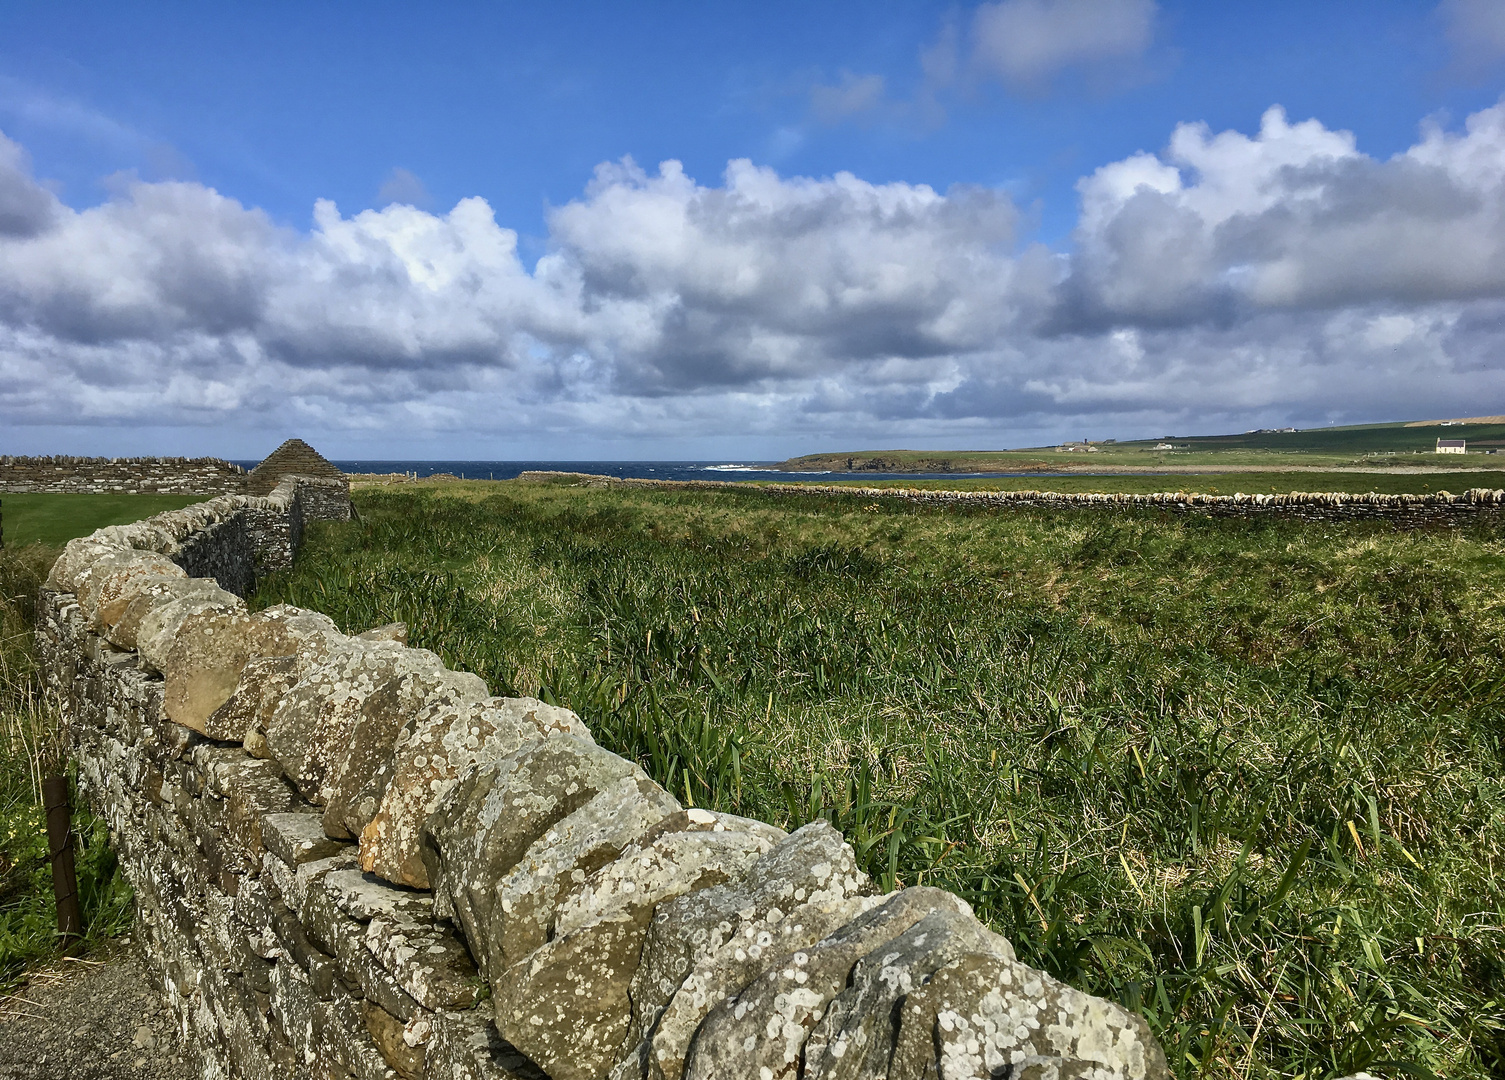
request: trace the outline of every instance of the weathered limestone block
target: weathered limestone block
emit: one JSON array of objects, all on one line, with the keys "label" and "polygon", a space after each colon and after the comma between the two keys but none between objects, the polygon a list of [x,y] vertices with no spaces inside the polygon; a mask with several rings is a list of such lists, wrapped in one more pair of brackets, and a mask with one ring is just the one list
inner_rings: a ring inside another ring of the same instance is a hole
[{"label": "weathered limestone block", "polygon": [[222,590],[213,580],[189,578],[184,574],[176,575],[162,574],[130,579],[129,591],[118,597],[119,614],[115,616],[113,600],[110,610],[113,621],[103,631],[105,638],[121,648],[136,650],[143,620],[155,610],[175,601],[197,598],[229,604],[226,598],[232,595]]},{"label": "weathered limestone block", "polygon": [[258,614],[204,612],[183,620],[162,669],[165,679],[164,708],[170,720],[205,733],[208,720],[237,690],[241,674],[248,661],[256,657],[302,657],[305,663],[327,655],[344,639],[327,616],[280,604]]},{"label": "weathered limestone block", "polygon": [[436,1014],[433,1023],[433,1034],[426,1048],[425,1080],[550,1080],[541,1070],[500,1036],[491,1021],[489,1010],[474,1009],[465,1011],[447,1011]]},{"label": "weathered limestone block", "polygon": [[547,942],[559,902],[584,885],[590,875],[619,856],[626,847],[642,838],[652,826],[680,810],[679,804],[656,784],[644,783],[647,777],[627,776],[607,786],[584,805],[545,831],[495,887],[499,909],[495,909],[488,935],[487,971],[501,973]]},{"label": "weathered limestone block", "polygon": [[374,916],[366,926],[365,944],[379,962],[393,977],[399,986],[427,1009],[447,1009],[468,1008],[477,1000],[480,982],[475,965],[463,944],[441,924],[427,923],[398,915]]},{"label": "weathered limestone block", "polygon": [[[754,864],[743,880],[694,892],[660,905],[653,918],[632,988],[633,1044],[653,1036],[653,1076],[679,1076],[690,1037],[711,1007],[752,980],[780,954],[813,944],[859,912],[849,900],[870,891],[869,883],[839,832],[823,821],[802,826]],[[661,1017],[672,998],[678,1007]]]},{"label": "weathered limestone block", "polygon": [[317,814],[306,812],[281,812],[267,814],[261,821],[264,848],[294,870],[301,865],[335,856],[350,846],[329,838],[324,834],[320,818]]},{"label": "weathered limestone block", "polygon": [[[244,611],[244,601],[229,592],[209,593],[201,587],[172,586],[171,593],[185,592],[189,594],[155,606],[141,618],[136,634],[136,649],[141,662],[152,670],[160,672],[168,668],[170,653],[182,624],[191,617],[207,612],[217,612],[227,615]],[[148,599],[144,593],[133,602],[132,608]]]},{"label": "weathered limestone block", "polygon": [[1142,1019],[1113,1003],[1076,991],[1033,969],[993,954],[970,953],[938,969],[924,984],[910,988],[899,1012],[897,1041],[887,1073],[888,1080],[985,1080],[1002,1075],[1096,1077],[1130,1080],[1165,1080],[1169,1075],[1164,1055]]},{"label": "weathered limestone block", "polygon": [[[605,1075],[621,1056],[631,1023],[630,989],[654,907],[670,898],[739,878],[784,836],[781,830],[746,819],[695,809],[670,816],[649,834],[653,838],[634,844],[617,859],[598,870],[558,908],[553,939],[491,983],[498,1030],[557,1080],[587,1080]],[[668,831],[671,822],[686,831]]]},{"label": "weathered limestone block", "polygon": [[98,531],[91,536],[70,540],[53,564],[46,582],[46,588],[59,592],[71,593],[76,596],[83,578],[99,560],[113,555],[131,546],[103,537]]},{"label": "weathered limestone block", "polygon": [[772,850],[787,834],[773,826],[755,820],[696,808],[671,814],[660,821],[644,837],[590,877],[561,904],[555,917],[554,932],[556,938],[587,926],[600,917],[621,909],[650,906],[686,893],[741,879],[755,860]]},{"label": "weathered limestone block", "polygon": [[403,645],[408,645],[408,625],[403,622],[393,622],[370,629],[355,636],[360,640],[371,641],[393,641]]},{"label": "weathered limestone block", "polygon": [[345,982],[359,987],[364,996],[407,1023],[420,1014],[420,1007],[414,998],[399,986],[395,979],[365,946],[363,925],[339,909],[329,892],[318,882],[310,886],[298,915],[311,941],[335,957]]},{"label": "weathered limestone block", "polygon": [[376,813],[360,833],[362,866],[393,882],[420,888],[429,888],[430,878],[423,858],[420,834],[424,822],[451,790],[460,774],[472,765],[509,757],[526,745],[554,734],[569,735],[589,744],[593,740],[575,713],[528,698],[492,698],[455,708],[425,707],[399,732],[390,758],[379,766],[374,781],[383,791]]},{"label": "weathered limestone block", "polygon": [[763,918],[745,923],[723,946],[703,958],[684,980],[657,1019],[650,1035],[613,1075],[613,1080],[678,1080],[683,1075],[686,1056],[699,1027],[710,1010],[732,996],[795,951],[806,949],[883,901],[876,896],[852,896],[842,900],[804,904],[785,916],[776,908]]},{"label": "weathered limestone block", "polygon": [[425,662],[432,654],[412,649],[409,655],[426,659],[389,679],[364,701],[343,758],[330,771],[320,794],[325,805],[324,824],[327,833],[339,837],[358,837],[374,816],[392,772],[390,764],[398,734],[407,722],[425,709],[452,710],[487,699],[489,691],[483,679],[473,674],[447,670],[434,656],[435,667]]},{"label": "weathered limestone block", "polygon": [[833,999],[842,992],[856,963],[938,910],[967,916],[971,912],[962,900],[937,889],[918,887],[897,892],[812,946],[788,954],[734,996],[712,1008],[691,1042],[683,1074],[686,1080],[736,1080],[756,1076],[766,1080],[788,1080],[799,1075],[805,1042]]},{"label": "weathered limestone block", "polygon": [[315,887],[330,899],[339,912],[365,927],[357,932],[368,951],[404,992],[427,1009],[466,1007],[475,1000],[479,985],[476,969],[466,949],[449,930],[433,921],[433,896],[386,884],[356,869],[332,871],[321,878]]},{"label": "weathered limestone block", "polygon": [[89,589],[87,597],[80,596],[81,609],[87,613],[90,629],[105,634],[119,622],[132,601],[151,584],[159,580],[187,579],[187,572],[165,557],[154,552],[135,551],[128,562],[98,576]]},{"label": "weathered limestone block", "polygon": [[438,917],[453,916],[480,960],[488,954],[496,885],[516,865],[539,836],[613,783],[629,777],[646,788],[653,784],[638,766],[592,744],[567,735],[556,735],[528,745],[508,758],[472,766],[445,795],[423,826],[423,859],[435,892],[435,912]]},{"label": "weathered limestone block", "polygon": [[287,907],[295,912],[301,911],[307,897],[310,886],[332,871],[352,868],[356,863],[354,852],[346,849],[335,855],[300,864],[294,868],[268,852],[263,857],[262,865],[264,875],[268,878]]},{"label": "weathered limestone block", "polygon": [[938,969],[968,954],[987,954],[1009,962],[1014,960],[1012,945],[987,929],[969,913],[942,909],[930,913],[899,936],[878,946],[853,966],[848,987],[831,1002],[805,1044],[803,1075],[811,1080],[883,1080],[897,1039],[897,1011],[905,996]]},{"label": "weathered limestone block", "polygon": [[288,959],[272,964],[271,982],[272,986],[271,1001],[272,1016],[289,1042],[301,1065],[308,1066],[315,1062],[318,1053],[313,1034],[313,989],[309,984],[309,974]]},{"label": "weathered limestone block", "polygon": [[640,967],[633,984],[634,1040],[646,1037],[657,1016],[696,964],[734,938],[744,923],[777,923],[784,915],[805,904],[832,904],[871,890],[867,878],[856,865],[855,856],[840,834],[826,822],[813,822],[795,831],[754,864],[742,880],[700,890],[660,905],[653,918]]},{"label": "weathered limestone block", "polygon": [[407,1025],[371,1002],[363,1002],[362,1009],[368,1032],[377,1050],[385,1061],[405,1080],[421,1080],[425,1056],[422,1044],[409,1044]]},{"label": "weathered limestone block", "polygon": [[370,1035],[360,1002],[337,986],[328,1001],[315,1001],[312,1010],[312,1024],[317,1053],[342,1065],[359,1080],[398,1080],[399,1075],[381,1055]]},{"label": "weathered limestone block", "polygon": [[219,740],[243,742],[246,750],[258,757],[269,757],[265,750],[265,726],[275,708],[302,676],[298,657],[251,657],[241,671],[235,689],[227,700],[206,718],[203,732],[207,737]]},{"label": "weathered limestone block", "polygon": [[363,643],[350,640],[335,651],[326,662],[307,673],[278,703],[266,727],[266,747],[278,762],[306,800],[317,802],[329,771],[343,757],[365,701],[378,687],[400,670],[423,664],[443,666],[435,655],[388,642]]}]

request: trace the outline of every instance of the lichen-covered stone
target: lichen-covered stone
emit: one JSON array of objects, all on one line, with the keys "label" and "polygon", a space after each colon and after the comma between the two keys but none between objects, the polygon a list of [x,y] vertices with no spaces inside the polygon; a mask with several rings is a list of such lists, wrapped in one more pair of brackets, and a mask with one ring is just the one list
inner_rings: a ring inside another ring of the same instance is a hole
[{"label": "lichen-covered stone", "polygon": [[741,1080],[755,1076],[767,1080],[786,1080],[798,1076],[806,1041],[832,1000],[847,987],[848,978],[857,962],[936,911],[971,915],[965,903],[951,894],[924,886],[898,891],[810,947],[788,953],[734,996],[713,1007],[691,1042],[683,1074],[686,1080]]},{"label": "lichen-covered stone", "polygon": [[212,580],[188,578],[183,574],[174,575],[165,574],[146,576],[130,579],[130,593],[119,598],[121,606],[119,614],[103,632],[104,637],[113,644],[125,649],[136,650],[142,622],[156,609],[172,602],[196,596],[205,599],[223,602],[228,594]]},{"label": "lichen-covered stone", "polygon": [[768,852],[787,835],[780,829],[751,819],[692,808],[665,817],[618,858],[593,874],[559,906],[554,923],[554,935],[563,936],[617,910],[653,905],[682,894],[741,879],[755,860]]},{"label": "lichen-covered stone", "polygon": [[385,970],[392,974],[399,986],[427,1009],[452,1009],[469,1007],[477,1000],[480,983],[476,967],[465,947],[445,926],[393,914],[373,917],[366,927],[365,944]]},{"label": "lichen-covered stone", "polygon": [[371,641],[392,641],[405,646],[408,642],[408,625],[403,622],[393,622],[372,628],[355,636],[360,640]]},{"label": "lichen-covered stone", "polygon": [[248,753],[265,748],[265,726],[275,708],[302,676],[298,657],[251,657],[242,669],[233,692],[227,700],[206,718],[203,732],[207,737],[223,741],[239,741],[247,744]]},{"label": "lichen-covered stone", "polygon": [[745,819],[693,810],[682,815],[688,831],[660,831],[650,840],[632,845],[618,859],[601,868],[561,905],[554,923],[554,938],[491,983],[498,1030],[557,1080],[587,1080],[606,1074],[622,1053],[631,1025],[630,989],[654,907],[667,899],[738,878],[785,835],[778,829]]},{"label": "lichen-covered stone", "polygon": [[429,894],[391,885],[355,868],[341,868],[322,876],[319,885],[331,897],[338,909],[359,922],[367,922],[376,917],[398,917],[432,922],[433,916],[433,897]]},{"label": "lichen-covered stone", "polygon": [[[168,592],[175,597],[150,609],[140,620],[136,632],[136,651],[143,664],[153,671],[161,672],[168,666],[170,653],[180,627],[190,617],[207,612],[216,612],[228,615],[244,610],[244,602],[238,597],[223,590],[210,591],[201,586],[189,585],[194,579],[185,579],[184,585],[170,584]],[[132,607],[149,599],[144,593],[133,602]]]},{"label": "lichen-covered stone", "polygon": [[359,717],[350,733],[346,753],[329,772],[321,791],[326,832],[337,837],[358,837],[374,816],[392,772],[390,763],[397,738],[404,725],[422,711],[433,709],[453,709],[483,700],[490,694],[483,679],[473,674],[448,670],[430,653],[408,649],[411,666],[402,667],[363,702]]},{"label": "lichen-covered stone", "polygon": [[337,986],[328,1001],[315,1001],[312,1009],[314,1037],[320,1051],[347,1069],[359,1080],[398,1080],[399,1075],[380,1054],[370,1036],[360,1002]]},{"label": "lichen-covered stone", "polygon": [[325,836],[319,815],[305,812],[268,813],[262,820],[262,835],[265,848],[294,870],[301,865],[328,858],[338,854],[350,846]]},{"label": "lichen-covered stone", "polygon": [[[277,704],[266,726],[266,747],[307,800],[318,802],[330,768],[342,760],[365,699],[404,666],[414,664],[413,651],[389,642],[366,643],[349,640],[336,649],[325,662],[308,672]],[[441,662],[432,653],[419,653],[420,658],[437,665]]]},{"label": "lichen-covered stone", "polygon": [[493,1025],[489,1010],[475,1009],[464,1011],[445,1011],[436,1014],[433,1020],[433,1033],[426,1049],[426,1080],[551,1080],[536,1065],[502,1038]]},{"label": "lichen-covered stone", "polygon": [[372,783],[381,785],[382,795],[376,813],[360,833],[362,866],[389,880],[419,888],[429,887],[430,881],[422,853],[420,834],[423,824],[457,782],[458,775],[473,765],[509,757],[527,745],[554,734],[566,734],[588,744],[593,740],[575,713],[528,698],[491,698],[486,701],[467,703],[459,707],[425,706],[399,732],[390,759],[379,766]]},{"label": "lichen-covered stone", "polygon": [[454,916],[479,959],[489,954],[488,934],[496,901],[495,886],[518,863],[537,837],[610,785],[627,777],[646,785],[652,783],[635,764],[572,736],[558,735],[527,745],[513,756],[471,767],[441,800],[422,828],[423,857],[435,894],[437,916]]},{"label": "lichen-covered stone", "polygon": [[119,622],[132,601],[151,583],[163,579],[187,579],[187,573],[167,558],[154,552],[135,552],[129,563],[101,576],[90,605],[85,605],[85,611],[91,613],[90,627],[98,632],[106,633]]},{"label": "lichen-covered stone", "polygon": [[377,1050],[389,1065],[405,1080],[421,1080],[425,1057],[422,1045],[410,1045],[404,1037],[408,1026],[372,1002],[363,1002],[362,1008],[368,1031]]},{"label": "lichen-covered stone", "polygon": [[625,848],[642,837],[653,826],[681,808],[674,799],[644,776],[627,776],[600,791],[584,805],[545,831],[495,887],[498,903],[488,933],[487,970],[501,973],[547,942],[559,902],[584,885],[590,875],[619,856]]},{"label": "lichen-covered stone", "polygon": [[943,908],[930,913],[894,939],[882,943],[857,962],[849,977],[849,985],[831,1001],[806,1042],[802,1075],[810,1080],[885,1080],[897,1037],[897,1009],[909,992],[924,983],[935,971],[967,954],[982,953],[1010,962],[1015,958],[1008,942],[983,926],[972,914]]},{"label": "lichen-covered stone", "polygon": [[[788,913],[807,905],[815,905],[810,918],[821,905],[832,907],[851,896],[869,891],[867,877],[858,868],[851,848],[829,823],[817,822],[806,825],[778,843],[771,851],[754,863],[743,880],[693,892],[660,905],[651,923],[642,962],[632,984],[634,1043],[648,1037],[660,1013],[693,969],[736,937],[744,926],[757,927],[752,936],[779,923]],[[739,989],[750,977],[731,989]]]},{"label": "lichen-covered stone", "polygon": [[888,1080],[987,1080],[1002,1075],[1025,1077],[1069,1076],[1083,1080],[1165,1080],[1169,1075],[1164,1055],[1141,1018],[1112,1003],[1072,989],[1042,973],[997,955],[969,953],[938,969],[924,984],[910,989],[899,1013],[897,1042],[887,1070]]}]

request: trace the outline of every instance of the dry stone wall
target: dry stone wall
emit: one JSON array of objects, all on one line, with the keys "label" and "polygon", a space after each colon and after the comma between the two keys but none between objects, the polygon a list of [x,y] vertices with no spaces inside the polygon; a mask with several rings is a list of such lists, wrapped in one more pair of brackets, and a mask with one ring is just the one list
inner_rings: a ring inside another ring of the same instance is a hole
[{"label": "dry stone wall", "polygon": [[24,457],[0,455],[0,491],[13,492],[88,493],[142,493],[212,495],[240,494],[244,492],[248,473],[239,466],[216,458],[142,458],[118,459],[65,456]]},{"label": "dry stone wall", "polygon": [[1015,1077],[1163,1078],[1165,1058],[1141,1019],[1018,963],[1009,942],[980,923],[959,897],[922,886],[879,895],[836,830],[816,822],[788,834],[768,824],[682,805],[634,764],[599,747],[574,713],[530,699],[493,697],[479,677],[447,669],[433,653],[407,647],[400,625],[348,637],[319,613],[283,606],[250,615],[241,594],[260,570],[291,558],[306,481],[290,479],[266,498],[226,497],[69,543],[42,592],[37,639],[47,675],[66,712],[85,796],[108,823],[137,899],[140,933],[206,1077],[470,1080],[795,1080],[901,1080]]},{"label": "dry stone wall", "polygon": [[[869,499],[893,499],[931,505],[1065,509],[1133,509],[1227,517],[1281,517],[1316,522],[1355,520],[1380,520],[1405,528],[1465,524],[1505,510],[1505,489],[1477,488],[1458,494],[1307,493],[1218,495],[1178,492],[1143,494],[1103,493],[1062,493],[1039,491],[962,491],[762,482],[753,486],[764,492],[787,495],[838,495]],[[645,480],[563,472],[538,471],[519,474],[522,481],[567,477],[592,486],[624,486],[672,489],[690,487],[733,488],[748,486],[738,482]]]}]

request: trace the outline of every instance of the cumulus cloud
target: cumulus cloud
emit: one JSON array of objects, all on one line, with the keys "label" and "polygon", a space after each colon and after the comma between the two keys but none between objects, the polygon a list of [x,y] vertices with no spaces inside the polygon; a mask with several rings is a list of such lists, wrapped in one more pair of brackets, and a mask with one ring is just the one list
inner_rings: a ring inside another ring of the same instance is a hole
[{"label": "cumulus cloud", "polygon": [[1361,154],[1351,133],[1329,130],[1315,119],[1292,124],[1278,106],[1266,112],[1256,137],[1230,131],[1214,135],[1202,124],[1180,125],[1162,155],[1141,154],[1104,166],[1079,183],[1082,204],[1072,276],[1066,287],[1073,316],[1086,320],[1167,323],[1237,319],[1242,311],[1278,308],[1326,308],[1365,303],[1422,304],[1502,295],[1505,280],[1505,105],[1472,115],[1461,135],[1428,124],[1419,143],[1385,162]]},{"label": "cumulus cloud", "polygon": [[1123,62],[1141,56],[1151,43],[1156,6],[1153,0],[1003,0],[980,6],[974,14],[972,30],[973,64],[1016,87],[1040,89],[1064,69]]},{"label": "cumulus cloud", "polygon": [[869,182],[850,174],[793,178],[739,159],[714,183],[697,182],[672,160],[649,172],[629,160],[601,165],[579,197],[549,212],[547,252],[530,267],[484,199],[466,198],[442,215],[399,202],[348,216],[321,200],[306,231],[288,228],[201,183],[122,181],[104,204],[76,211],[38,184],[19,146],[0,141],[0,415],[5,426],[78,424],[291,425],[304,432],[470,434],[565,450],[583,437],[747,444],[757,439],[1023,441],[1038,436],[1210,426],[1458,413],[1505,394],[1498,350],[1505,332],[1505,105],[1472,115],[1460,132],[1427,126],[1413,147],[1385,161],[1363,154],[1352,135],[1270,109],[1254,135],[1182,124],[1162,150],[1106,164],[1080,181],[1080,221],[1069,249],[1051,251],[1021,235],[1019,212],[1000,191]]}]

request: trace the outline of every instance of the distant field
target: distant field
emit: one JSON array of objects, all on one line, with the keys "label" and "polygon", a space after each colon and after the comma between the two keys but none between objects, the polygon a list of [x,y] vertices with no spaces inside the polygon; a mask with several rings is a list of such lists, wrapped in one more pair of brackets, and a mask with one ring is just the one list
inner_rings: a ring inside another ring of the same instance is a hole
[{"label": "distant field", "polygon": [[[1212,436],[1170,436],[1166,438],[1098,444],[1094,452],[1061,452],[1052,447],[999,451],[846,451],[799,456],[780,465],[784,468],[872,471],[944,471],[971,472],[1046,469],[1174,469],[1293,468],[1316,470],[1326,466],[1394,467],[1453,470],[1463,461],[1470,468],[1505,470],[1505,423],[1414,426],[1400,423],[1286,432],[1270,432]],[[1469,452],[1461,457],[1434,453],[1437,438],[1459,438],[1467,441]],[[1164,442],[1173,449],[1156,450]]]},{"label": "distant field", "polygon": [[0,538],[7,547],[36,543],[59,546],[76,537],[83,536],[107,525],[126,524],[154,514],[204,501],[208,496],[198,495],[63,494],[24,494],[0,493],[0,524],[4,525]]},{"label": "distant field", "polygon": [[417,644],[485,677],[496,692],[537,694],[577,709],[603,745],[635,759],[682,800],[793,826],[823,816],[842,828],[882,887],[923,883],[955,888],[1033,964],[1141,1011],[1159,1034],[1177,1076],[1246,1080],[1376,1074],[1478,1078],[1505,1076],[1505,750],[1505,525],[1403,533],[1380,523],[1178,518],[1140,511],[979,510],[841,498],[787,499],[746,487],[650,489],[497,482],[359,491],[359,522],[314,524],[295,568],[264,583],[255,603],[291,602],[325,611],[350,632],[403,619]]}]

